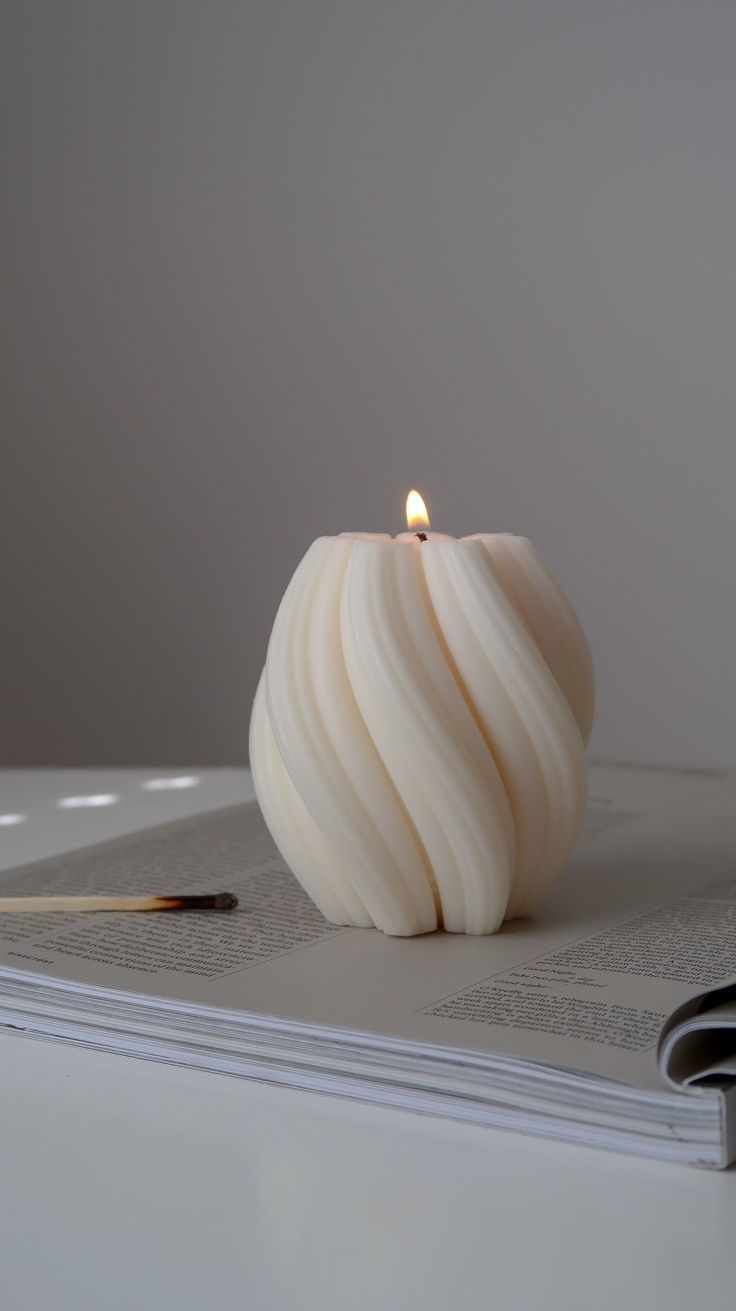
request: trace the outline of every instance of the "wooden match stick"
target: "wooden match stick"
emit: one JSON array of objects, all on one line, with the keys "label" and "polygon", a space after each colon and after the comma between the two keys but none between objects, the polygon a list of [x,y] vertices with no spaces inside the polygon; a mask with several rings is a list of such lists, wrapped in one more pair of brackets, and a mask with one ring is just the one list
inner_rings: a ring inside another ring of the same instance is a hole
[{"label": "wooden match stick", "polygon": [[0,913],[54,913],[183,911],[204,910],[228,911],[237,907],[237,897],[228,891],[216,894],[169,896],[63,896],[36,896],[0,897]]}]

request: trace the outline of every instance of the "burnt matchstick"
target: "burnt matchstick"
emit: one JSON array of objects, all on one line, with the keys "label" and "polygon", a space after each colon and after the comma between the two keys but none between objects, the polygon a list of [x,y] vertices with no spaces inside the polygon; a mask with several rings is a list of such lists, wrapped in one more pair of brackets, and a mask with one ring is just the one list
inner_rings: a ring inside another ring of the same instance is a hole
[{"label": "burnt matchstick", "polygon": [[168,896],[107,896],[103,895],[77,896],[72,895],[0,897],[0,913],[64,913],[119,912],[200,911],[206,910],[227,911],[234,909],[238,904],[236,896],[228,891],[215,894]]}]

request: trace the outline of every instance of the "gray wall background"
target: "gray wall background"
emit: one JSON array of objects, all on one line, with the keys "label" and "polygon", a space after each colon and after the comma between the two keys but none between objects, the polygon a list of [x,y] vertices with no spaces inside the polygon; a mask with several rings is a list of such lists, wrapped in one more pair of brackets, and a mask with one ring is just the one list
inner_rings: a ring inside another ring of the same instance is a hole
[{"label": "gray wall background", "polygon": [[733,3],[414,0],[269,0],[265,3],[7,0],[2,5],[2,445],[0,521],[3,529],[2,754],[5,763],[227,763],[245,760],[249,707],[275,607],[292,570],[313,536],[346,528],[399,531],[407,486],[424,490],[437,528],[456,533],[501,529],[529,534],[555,567],[579,610],[596,654],[600,699],[593,752],[631,759],[734,764],[736,377],[736,7]]}]

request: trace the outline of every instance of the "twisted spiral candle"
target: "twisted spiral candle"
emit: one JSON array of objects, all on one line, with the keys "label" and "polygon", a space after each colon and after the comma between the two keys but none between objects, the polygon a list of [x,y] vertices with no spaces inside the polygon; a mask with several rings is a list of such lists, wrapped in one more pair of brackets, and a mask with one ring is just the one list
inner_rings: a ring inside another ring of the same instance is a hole
[{"label": "twisted spiral candle", "polygon": [[586,797],[585,749],[593,717],[593,671],[589,648],[572,606],[531,542],[505,533],[452,540],[433,534],[396,538],[353,534],[316,540],[301,562],[279,607],[251,717],[250,758],[258,800],[273,838],[292,871],[328,920],[406,936],[436,929],[485,935],[496,931],[504,919],[528,915],[561,871],[579,834]]}]

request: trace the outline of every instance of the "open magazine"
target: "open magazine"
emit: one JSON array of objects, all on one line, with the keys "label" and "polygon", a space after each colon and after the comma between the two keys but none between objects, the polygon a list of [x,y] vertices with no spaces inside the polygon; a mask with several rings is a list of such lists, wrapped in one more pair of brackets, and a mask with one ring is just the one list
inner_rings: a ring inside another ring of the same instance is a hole
[{"label": "open magazine", "polygon": [[723,1167],[736,1157],[736,776],[594,766],[586,830],[565,877],[532,919],[512,922],[494,937],[466,937],[440,932],[407,940],[326,923],[277,854],[255,803],[208,813],[0,874],[0,894],[233,890],[240,906],[229,914],[0,915],[0,1024],[33,1035],[592,1145],[706,1166]]}]

